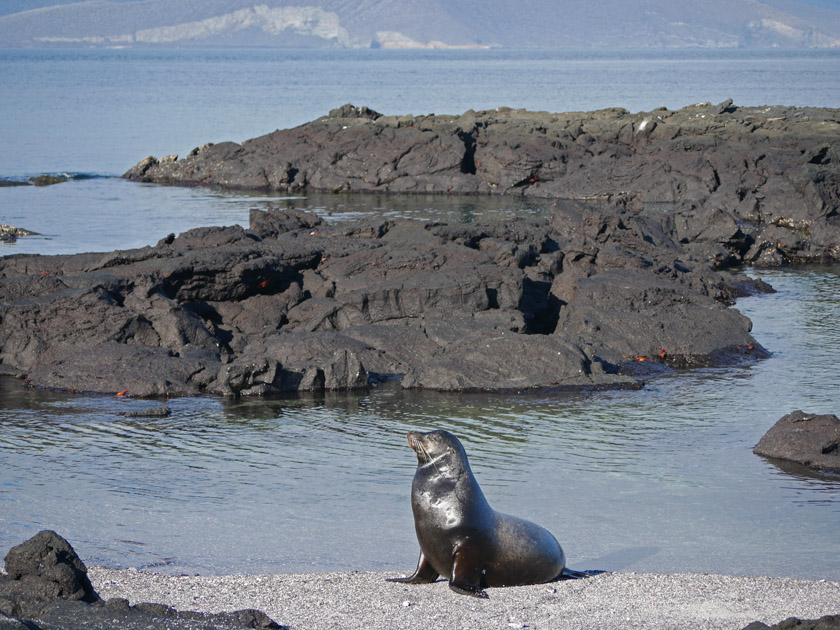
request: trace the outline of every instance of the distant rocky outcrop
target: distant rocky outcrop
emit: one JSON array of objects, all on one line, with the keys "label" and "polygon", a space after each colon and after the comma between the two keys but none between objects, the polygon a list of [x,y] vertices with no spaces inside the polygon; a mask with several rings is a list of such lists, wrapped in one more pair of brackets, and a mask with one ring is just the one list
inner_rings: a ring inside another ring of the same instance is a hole
[{"label": "distant rocky outcrop", "polygon": [[749,333],[751,322],[729,306],[738,295],[766,289],[766,285],[716,269],[741,243],[731,236],[682,244],[666,215],[649,215],[622,207],[558,201],[549,220],[521,219],[500,223],[450,225],[409,221],[378,221],[328,226],[315,215],[298,211],[252,211],[250,227],[200,228],[162,240],[157,246],[109,253],[62,256],[22,255],[0,259],[0,370],[42,387],[146,396],[212,393],[234,396],[279,394],[286,392],[363,389],[377,379],[400,378],[404,387],[444,390],[526,390],[536,388],[638,387],[648,375],[682,367],[728,364],[767,356]]},{"label": "distant rocky outcrop", "polygon": [[4,224],[0,224],[0,241],[7,241],[12,242],[21,237],[37,235],[37,233],[21,228]]},{"label": "distant rocky outcrop", "polygon": [[179,611],[160,604],[143,604],[131,605],[124,599],[101,600],[88,579],[86,566],[69,543],[55,532],[44,530],[9,551],[5,558],[6,575],[0,574],[0,630],[83,630],[113,628],[124,630],[237,630],[248,628],[282,628],[263,613],[255,610],[245,610],[215,614]]},{"label": "distant rocky outcrop", "polygon": [[840,474],[840,420],[837,416],[829,414],[809,414],[802,411],[795,411],[784,416],[763,436],[754,449],[754,453],[777,460],[796,463],[814,470]]},{"label": "distant rocky outcrop", "polygon": [[624,206],[639,214],[667,216],[673,238],[680,243],[704,248],[722,264],[778,265],[788,262],[826,262],[840,259],[840,110],[783,107],[741,108],[728,101],[715,105],[705,103],[673,111],[663,109],[633,115],[622,109],[560,114],[505,109],[466,113],[460,116],[383,116],[367,108],[347,105],[301,127],[278,131],[238,144],[231,141],[197,148],[185,157],[145,158],[124,175],[135,181],[289,192],[312,191],[514,195],[585,200]]}]

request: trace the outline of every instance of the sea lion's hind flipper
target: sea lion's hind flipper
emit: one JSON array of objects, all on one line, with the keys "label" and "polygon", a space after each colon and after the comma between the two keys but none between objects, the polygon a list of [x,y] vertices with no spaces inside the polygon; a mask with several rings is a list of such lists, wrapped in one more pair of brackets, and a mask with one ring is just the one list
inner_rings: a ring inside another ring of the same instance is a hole
[{"label": "sea lion's hind flipper", "polygon": [[439,574],[431,565],[421,551],[417,567],[413,575],[407,577],[397,578],[387,578],[387,581],[412,584],[422,584],[435,582],[438,578]]},{"label": "sea lion's hind flipper", "polygon": [[596,570],[578,571],[565,567],[559,576],[554,581],[570,579],[578,579],[587,578],[607,572],[600,570]]},{"label": "sea lion's hind flipper", "polygon": [[451,579],[449,583],[450,589],[457,593],[482,598],[488,598],[487,593],[481,588],[482,574],[482,568],[479,551],[474,545],[462,544],[455,552]]}]

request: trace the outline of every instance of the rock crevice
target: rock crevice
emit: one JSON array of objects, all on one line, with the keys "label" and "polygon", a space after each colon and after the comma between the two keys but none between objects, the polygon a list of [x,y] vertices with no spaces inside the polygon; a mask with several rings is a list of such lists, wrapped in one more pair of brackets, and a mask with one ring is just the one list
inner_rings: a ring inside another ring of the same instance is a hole
[{"label": "rock crevice", "polygon": [[152,397],[212,393],[238,397],[308,391],[364,389],[378,379],[400,378],[404,387],[446,390],[524,390],[536,388],[637,387],[650,374],[686,366],[724,364],[767,356],[750,335],[750,322],[730,307],[736,295],[765,288],[759,283],[718,270],[717,258],[730,258],[741,243],[727,237],[679,241],[672,217],[646,215],[622,206],[591,206],[578,202],[557,202],[549,220],[519,219],[501,223],[445,225],[404,220],[329,226],[314,215],[298,211],[252,211],[250,227],[200,228],[162,239],[156,246],[121,252],[64,256],[16,256],[0,259],[0,372],[21,377],[33,386]]}]

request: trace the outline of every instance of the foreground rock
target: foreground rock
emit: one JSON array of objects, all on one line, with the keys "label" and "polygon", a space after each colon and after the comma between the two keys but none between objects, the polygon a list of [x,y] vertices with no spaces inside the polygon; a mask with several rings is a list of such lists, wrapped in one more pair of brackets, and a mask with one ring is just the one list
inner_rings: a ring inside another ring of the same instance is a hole
[{"label": "foreground rock", "polygon": [[840,615],[828,615],[815,620],[803,619],[792,617],[773,625],[768,625],[761,622],[754,622],[745,627],[743,630],[840,630]]},{"label": "foreground rock", "polygon": [[634,115],[622,109],[558,114],[505,109],[466,113],[460,116],[384,116],[367,108],[346,105],[310,123],[243,142],[205,145],[181,160],[177,155],[142,160],[124,175],[136,181],[279,191],[419,192],[512,195],[621,202],[634,209],[672,215],[681,240],[723,242],[734,262],[770,266],[793,262],[840,261],[840,109],[780,107],[738,107],[729,101],[716,105],[706,103],[671,111],[664,108]]},{"label": "foreground rock", "polygon": [[146,396],[216,393],[233,396],[308,391],[364,389],[377,378],[401,378],[404,387],[446,390],[519,390],[544,387],[565,388],[635,387],[649,374],[686,366],[723,365],[767,355],[749,334],[751,323],[730,306],[735,296],[764,288],[761,284],[715,269],[733,245],[680,243],[669,219],[615,207],[594,207],[572,202],[557,204],[550,220],[516,220],[501,224],[446,225],[401,221],[331,227],[307,212],[252,211],[251,227],[202,228],[166,238],[154,247],[108,253],[65,256],[12,256],[0,259],[0,370],[42,387]]},{"label": "foreground rock", "polygon": [[5,559],[6,575],[0,575],[0,629],[61,630],[103,629],[118,628],[125,630],[141,629],[194,630],[236,630],[244,628],[279,628],[281,627],[256,609],[214,614],[179,611],[161,604],[138,604],[131,607],[126,599],[101,600],[88,579],[86,567],[67,541],[54,532],[45,530],[9,551]]},{"label": "foreground rock", "polygon": [[77,601],[92,603],[99,600],[87,576],[87,568],[66,540],[51,531],[44,530],[25,542],[11,549],[5,557],[5,569],[8,577],[2,581],[2,612],[10,616],[35,617],[41,612],[45,604],[54,600]]},{"label": "foreground rock", "polygon": [[770,458],[796,463],[818,471],[840,473],[840,420],[837,416],[828,414],[822,415],[808,414],[798,410],[784,416],[763,436],[754,449],[754,453]]}]

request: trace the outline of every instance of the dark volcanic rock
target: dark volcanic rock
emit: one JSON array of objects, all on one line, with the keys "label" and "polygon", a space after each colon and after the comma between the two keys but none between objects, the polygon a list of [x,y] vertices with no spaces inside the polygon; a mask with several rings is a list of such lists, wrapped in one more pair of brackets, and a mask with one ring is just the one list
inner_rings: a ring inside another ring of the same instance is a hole
[{"label": "dark volcanic rock", "polygon": [[[20,628],[32,630],[217,630],[273,629],[286,628],[274,622],[262,612],[254,610],[245,610],[221,613],[204,613],[179,611],[167,606],[158,604],[138,604],[131,607],[125,599],[112,599],[97,605],[90,605],[74,602],[54,602],[46,604],[39,615],[33,620],[15,620],[22,624]],[[0,617],[0,630],[4,630],[3,621]]]},{"label": "dark volcanic rock", "polygon": [[[71,256],[14,256],[0,259],[0,371],[20,376],[41,387],[143,396],[170,396],[206,392],[237,396],[309,391],[365,389],[372,378],[400,377],[404,386],[448,390],[518,390],[538,387],[637,387],[640,360],[660,368],[727,363],[766,354],[749,335],[750,322],[730,307],[733,297],[763,288],[747,278],[721,273],[701,241],[683,243],[670,219],[627,208],[558,201],[550,220],[516,220],[503,223],[448,225],[401,221],[343,226],[324,225],[315,215],[298,212],[251,212],[252,227],[198,228],[143,249]],[[722,258],[742,245],[727,228],[709,241]]]},{"label": "dark volcanic rock", "polygon": [[828,414],[823,415],[807,414],[801,411],[795,411],[784,416],[763,436],[754,449],[754,453],[765,457],[794,462],[819,471],[827,471],[840,474],[840,420],[837,416]]},{"label": "dark volcanic rock", "polygon": [[517,195],[624,203],[652,213],[679,213],[676,229],[688,241],[721,244],[725,249],[723,262],[774,266],[790,262],[840,260],[840,109],[769,107],[736,107],[730,100],[714,106],[706,102],[671,112],[665,108],[633,114],[621,109],[556,114],[503,108],[454,116],[384,116],[368,109],[345,105],[310,123],[243,142],[206,145],[184,157],[146,158],[124,174],[129,179],[149,182],[284,191],[424,192]]},{"label": "dark volcanic rock", "polygon": [[194,348],[187,344],[176,351],[163,347],[151,347],[134,343],[120,343],[115,340],[82,347],[78,346],[62,354],[56,354],[54,360],[36,367],[27,373],[30,382],[46,388],[105,393],[120,391],[139,397],[193,395],[213,378],[219,361],[218,354]]},{"label": "dark volcanic rock", "polygon": [[728,353],[754,353],[758,356],[766,356],[749,335],[750,323],[742,315],[705,295],[687,290],[678,278],[662,277],[645,270],[623,269],[609,269],[599,274],[578,280],[570,290],[555,285],[552,290],[566,306],[561,311],[556,333],[571,337],[582,344],[596,337],[604,350],[601,356],[615,363],[626,357],[658,358],[679,367],[701,366],[727,362],[721,358]]},{"label": "dark volcanic rock", "polygon": [[317,227],[322,224],[322,220],[314,214],[292,209],[281,212],[270,209],[266,211],[253,209],[249,215],[250,231],[262,239],[276,236],[290,231]]},{"label": "dark volcanic rock", "polygon": [[840,615],[828,615],[815,620],[808,620],[791,617],[771,626],[765,624],[757,621],[746,626],[743,630],[840,630]]},{"label": "dark volcanic rock", "polygon": [[[152,251],[120,254],[107,266],[130,265],[154,278],[145,291],[123,301],[144,316],[126,322],[124,310],[110,310],[84,282],[73,285],[81,302],[100,314],[104,326],[84,333],[89,342],[137,343],[171,349],[169,371],[184,363],[187,344],[218,355],[218,370],[203,362],[188,379],[196,389],[236,395],[361,387],[366,377],[400,376],[404,386],[443,389],[519,389],[533,387],[633,386],[641,376],[670,368],[729,363],[767,354],[749,335],[750,323],[730,307],[737,296],[767,289],[766,285],[719,272],[734,266],[840,261],[840,114],[837,109],[739,108],[728,102],[635,114],[619,109],[563,114],[503,109],[452,116],[387,116],[348,104],[313,122],[243,142],[203,146],[186,157],[146,158],[124,175],[136,181],[276,190],[470,193],[559,197],[549,222],[516,219],[505,224],[457,226],[390,221],[353,228],[335,228],[306,213],[252,212],[250,229],[218,228],[168,238]],[[39,353],[53,363],[32,382],[57,382],[68,359],[39,346],[38,337],[12,340],[0,353],[7,371],[21,374]],[[32,326],[28,312],[10,321]],[[168,381],[179,387],[183,379],[176,373]],[[32,291],[50,290],[44,281]]]},{"label": "dark volcanic rock", "polygon": [[[404,386],[443,390],[484,390],[488,389],[519,390],[535,387],[557,387],[628,386],[636,384],[634,380],[625,376],[607,374],[589,359],[580,348],[561,338],[518,334],[509,330],[496,329],[471,334],[443,345],[441,350],[428,360],[421,362],[410,370],[403,381]],[[500,360],[504,362],[504,370],[500,370]]]},{"label": "dark volcanic rock", "polygon": [[44,530],[25,542],[10,549],[5,558],[5,568],[9,580],[0,583],[0,611],[9,616],[20,617],[33,617],[38,615],[45,602],[58,599],[71,601],[93,602],[99,600],[87,576],[87,568],[67,541],[53,531]]},{"label": "dark volcanic rock", "polygon": [[70,544],[55,532],[44,530],[9,551],[5,559],[5,568],[8,575],[0,575],[0,630],[26,628],[31,630],[108,630],[115,628],[126,630],[236,630],[246,628],[281,628],[261,611],[245,610],[213,614],[192,612],[181,612],[161,604],[138,604],[131,607],[127,600],[114,599],[103,602],[95,592],[87,576],[87,569]]},{"label": "dark volcanic rock", "polygon": [[127,418],[161,418],[168,417],[172,412],[168,406],[162,405],[153,407],[134,409],[120,413]]}]

